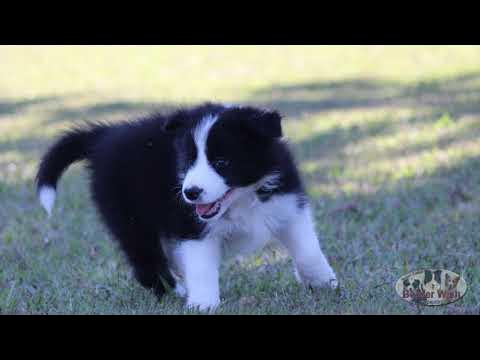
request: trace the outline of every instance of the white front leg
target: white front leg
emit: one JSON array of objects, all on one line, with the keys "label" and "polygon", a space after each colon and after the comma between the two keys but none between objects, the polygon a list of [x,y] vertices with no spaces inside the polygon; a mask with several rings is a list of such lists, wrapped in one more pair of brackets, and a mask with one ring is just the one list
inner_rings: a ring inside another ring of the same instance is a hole
[{"label": "white front leg", "polygon": [[287,249],[294,261],[297,280],[314,287],[325,287],[336,288],[338,285],[335,274],[322,251],[316,234],[313,220],[311,214],[310,210],[307,206],[296,214],[285,230],[280,234],[279,239]]},{"label": "white front leg", "polygon": [[187,307],[192,308],[197,308],[202,311],[212,311],[220,304],[219,287],[219,269],[221,253],[221,249],[219,240],[215,238],[207,238],[200,240],[194,240],[182,241],[176,251],[177,260],[180,266],[183,277],[187,295]]}]

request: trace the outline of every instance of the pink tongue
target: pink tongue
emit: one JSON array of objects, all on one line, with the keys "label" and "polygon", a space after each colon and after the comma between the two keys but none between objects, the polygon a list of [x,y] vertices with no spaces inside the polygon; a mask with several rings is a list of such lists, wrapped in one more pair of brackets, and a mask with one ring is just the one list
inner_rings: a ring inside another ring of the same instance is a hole
[{"label": "pink tongue", "polygon": [[196,204],[196,210],[197,214],[201,215],[201,216],[205,214],[212,208],[215,203],[211,203],[209,204]]}]

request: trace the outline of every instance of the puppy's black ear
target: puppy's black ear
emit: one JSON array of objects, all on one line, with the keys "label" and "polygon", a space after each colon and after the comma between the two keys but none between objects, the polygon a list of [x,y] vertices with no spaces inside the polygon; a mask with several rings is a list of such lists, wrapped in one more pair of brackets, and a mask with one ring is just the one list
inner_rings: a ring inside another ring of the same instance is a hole
[{"label": "puppy's black ear", "polygon": [[281,117],[279,113],[275,111],[266,110],[261,112],[255,120],[255,125],[257,130],[261,135],[272,138],[278,138],[282,137]]},{"label": "puppy's black ear", "polygon": [[177,113],[166,119],[163,125],[163,129],[164,131],[173,133],[181,129],[185,126],[186,122],[184,117],[181,113]]},{"label": "puppy's black ear", "polygon": [[248,128],[249,132],[259,135],[266,138],[278,138],[282,137],[281,116],[277,111],[269,110],[265,110],[248,107],[231,109],[235,118]]}]

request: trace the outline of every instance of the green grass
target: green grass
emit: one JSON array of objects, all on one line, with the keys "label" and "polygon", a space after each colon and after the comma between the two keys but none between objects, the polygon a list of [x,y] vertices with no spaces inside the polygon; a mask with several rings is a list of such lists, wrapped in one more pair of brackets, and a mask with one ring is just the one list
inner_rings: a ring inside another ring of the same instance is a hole
[{"label": "green grass", "polygon": [[[77,164],[64,175],[53,216],[49,221],[36,200],[32,179],[39,159],[57,133],[82,120],[122,120],[156,109],[168,109],[175,105],[210,100],[253,104],[277,108],[285,115],[284,130],[294,150],[314,204],[317,227],[325,251],[340,279],[341,291],[308,291],[295,283],[289,259],[282,249],[274,249],[224,263],[221,274],[221,314],[464,314],[480,312],[480,47],[440,46],[378,47],[242,47],[0,47],[0,313],[33,314],[170,314],[185,313],[182,301],[170,294],[160,303],[132,279],[131,270],[99,221],[89,196],[86,171]],[[447,306],[418,308],[401,300],[394,291],[395,280],[409,271],[429,267],[449,269],[463,275],[469,287],[463,300]]]}]

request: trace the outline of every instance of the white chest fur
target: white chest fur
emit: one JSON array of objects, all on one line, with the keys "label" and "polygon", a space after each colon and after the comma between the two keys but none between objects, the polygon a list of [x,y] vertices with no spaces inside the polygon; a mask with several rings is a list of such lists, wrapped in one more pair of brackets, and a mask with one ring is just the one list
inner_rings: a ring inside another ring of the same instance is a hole
[{"label": "white chest fur", "polygon": [[208,226],[209,235],[221,239],[222,247],[226,256],[232,256],[242,254],[247,254],[263,247],[269,242],[277,239],[279,233],[294,217],[298,210],[296,206],[296,196],[292,194],[279,196],[273,196],[268,202],[260,202],[254,193],[252,195],[243,199],[230,208],[226,214],[214,224]]}]

